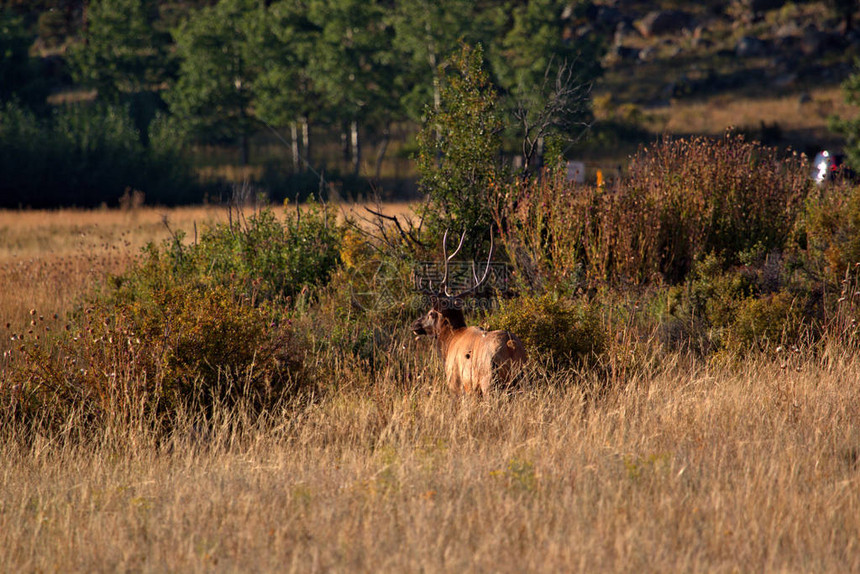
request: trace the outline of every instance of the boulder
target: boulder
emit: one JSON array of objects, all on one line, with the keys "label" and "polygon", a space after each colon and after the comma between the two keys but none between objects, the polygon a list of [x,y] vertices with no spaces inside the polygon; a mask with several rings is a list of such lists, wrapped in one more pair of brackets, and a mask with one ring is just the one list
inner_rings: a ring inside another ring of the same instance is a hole
[{"label": "boulder", "polygon": [[808,56],[818,56],[823,52],[827,41],[827,35],[821,31],[812,26],[809,26],[804,30],[801,42],[801,48],[804,54]]},{"label": "boulder", "polygon": [[757,14],[771,10],[781,8],[786,2],[786,0],[742,0],[742,4],[746,10],[753,14]]},{"label": "boulder", "polygon": [[659,10],[650,12],[636,24],[637,28],[643,36],[648,37],[676,33],[692,26],[693,20],[690,14],[684,11],[678,10]]},{"label": "boulder", "polygon": [[743,36],[737,43],[735,47],[735,54],[739,57],[757,57],[765,54],[767,50],[767,46],[765,42],[758,38],[750,36]]}]

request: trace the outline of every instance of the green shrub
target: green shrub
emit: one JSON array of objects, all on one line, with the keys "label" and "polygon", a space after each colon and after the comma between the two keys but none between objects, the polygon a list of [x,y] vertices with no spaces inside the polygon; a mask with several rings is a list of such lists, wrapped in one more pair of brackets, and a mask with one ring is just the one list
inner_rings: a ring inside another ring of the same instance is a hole
[{"label": "green shrub", "polygon": [[727,350],[739,355],[751,350],[773,350],[780,345],[794,345],[798,343],[802,334],[803,322],[802,303],[789,293],[783,291],[778,293],[768,294],[759,298],[749,298],[741,302],[736,311],[735,318],[724,334],[724,345]]},{"label": "green shrub", "polygon": [[791,273],[793,261],[774,254],[766,258],[754,250],[741,256],[748,264],[725,269],[719,257],[709,256],[696,265],[690,281],[686,285],[671,287],[667,293],[667,315],[663,317],[664,324],[673,325],[676,320],[687,329],[686,337],[689,342],[697,342],[700,350],[722,350],[736,356],[753,349],[766,350],[780,345],[795,345],[802,335],[815,335],[811,329],[818,314],[817,304],[809,290],[809,284],[795,281]]},{"label": "green shrub", "polygon": [[696,316],[704,318],[710,326],[721,328],[726,327],[735,320],[735,312],[742,301],[758,296],[766,290],[761,270],[751,266],[742,266],[724,270],[724,265],[718,257],[710,255],[695,267],[692,279],[688,286],[673,289],[674,293],[689,297],[689,312]]},{"label": "green shrub", "polygon": [[315,384],[304,368],[306,337],[298,336],[292,321],[300,304],[290,296],[306,301],[309,288],[324,284],[338,263],[340,231],[332,214],[315,206],[279,220],[269,210],[210,229],[195,244],[186,244],[179,235],[159,246],[149,245],[135,266],[102,286],[63,329],[34,320],[28,332],[16,335],[16,347],[5,363],[2,401],[19,417],[41,418],[56,427],[72,410],[82,413],[95,424],[119,417],[141,416],[167,426],[178,410],[201,409],[208,413],[213,405],[242,401],[261,409],[270,408],[286,396]]},{"label": "green shrub", "polygon": [[196,244],[187,244],[182,233],[178,233],[160,246],[148,245],[139,266],[129,273],[113,278],[114,295],[122,299],[146,298],[157,290],[174,284],[193,283],[204,289],[222,287],[245,297],[254,305],[269,303],[283,304],[313,286],[325,284],[340,262],[340,247],[342,231],[331,208],[311,204],[306,208],[285,211],[284,218],[277,217],[271,209],[265,209],[247,217],[237,213],[229,223],[219,224],[203,231]]},{"label": "green shrub", "polygon": [[298,294],[303,287],[326,283],[330,275],[340,262],[340,246],[342,232],[333,209],[311,203],[308,207],[292,212],[286,212],[284,219],[278,219],[271,210],[264,210],[245,219],[239,217],[234,223],[217,225],[203,234],[197,247],[187,254],[197,274],[209,275],[212,281],[225,285],[242,285],[247,295],[254,301],[268,301]]},{"label": "green shrub", "polygon": [[531,355],[547,359],[558,366],[568,366],[592,362],[604,352],[607,341],[606,333],[595,310],[582,303],[574,304],[568,303],[548,295],[538,296],[525,296],[505,301],[500,310],[488,318],[491,329],[506,329],[516,334],[522,341]]},{"label": "green shrub", "polygon": [[804,241],[808,258],[806,263],[833,286],[841,281],[846,271],[860,261],[860,187],[842,183],[827,186],[807,199],[804,210],[798,226],[799,235]]}]

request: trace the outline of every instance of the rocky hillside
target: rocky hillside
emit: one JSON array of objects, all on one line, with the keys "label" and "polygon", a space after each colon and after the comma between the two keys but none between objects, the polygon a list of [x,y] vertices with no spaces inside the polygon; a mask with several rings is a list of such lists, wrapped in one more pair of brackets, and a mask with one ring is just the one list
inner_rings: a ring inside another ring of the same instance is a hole
[{"label": "rocky hillside", "polygon": [[[855,113],[845,103],[839,86],[852,71],[855,58],[860,54],[860,32],[835,1],[794,3],[777,0],[746,0],[734,3],[714,2],[695,3],[607,0],[596,5],[576,34],[598,33],[606,35],[609,46],[604,62],[606,74],[594,91],[597,116],[605,122],[641,128],[643,138],[656,133],[720,133],[732,125],[770,143],[810,152],[822,146],[839,147],[839,142],[827,127],[829,116]],[[624,144],[624,137],[615,138],[611,133],[607,142]],[[856,9],[855,2],[846,3]]]}]

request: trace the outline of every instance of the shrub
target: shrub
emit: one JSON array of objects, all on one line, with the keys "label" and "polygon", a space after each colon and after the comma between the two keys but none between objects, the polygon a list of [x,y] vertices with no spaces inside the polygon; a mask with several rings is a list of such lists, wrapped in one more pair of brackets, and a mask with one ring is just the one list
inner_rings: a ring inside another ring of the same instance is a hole
[{"label": "shrub", "polygon": [[827,186],[807,199],[798,227],[799,235],[804,241],[808,258],[807,263],[810,267],[833,285],[837,284],[843,277],[846,270],[853,268],[854,264],[860,262],[860,187],[843,183]]},{"label": "shrub", "polygon": [[311,203],[307,208],[285,213],[284,220],[279,220],[271,210],[263,210],[247,218],[239,217],[232,223],[217,225],[203,234],[197,247],[189,254],[190,264],[198,275],[208,275],[213,282],[224,285],[242,285],[246,294],[255,302],[270,301],[285,297],[293,297],[305,287],[326,283],[330,275],[340,261],[341,229],[331,208]]},{"label": "shrub", "polygon": [[118,418],[154,421],[167,426],[178,411],[201,408],[208,413],[213,405],[242,401],[257,408],[267,408],[308,381],[303,378],[301,346],[286,321],[280,321],[272,309],[257,307],[222,288],[202,290],[196,284],[174,285],[154,292],[151,298],[122,303],[103,298],[82,310],[65,328],[54,331],[40,321],[27,335],[17,335],[18,347],[10,352],[4,373],[6,390],[14,388],[16,393],[6,395],[7,408],[18,418],[43,418],[48,428],[56,428],[75,410],[95,427]]},{"label": "shrub", "polygon": [[697,342],[701,349],[726,351],[730,355],[741,355],[753,349],[766,350],[779,345],[792,345],[798,343],[801,335],[816,334],[806,327],[811,326],[819,311],[818,303],[810,296],[809,285],[794,280],[791,271],[794,261],[773,254],[767,258],[754,250],[740,256],[747,263],[724,271],[724,264],[715,256],[709,256],[696,265],[690,281],[685,285],[670,288],[667,295],[667,315],[664,319],[669,325],[674,318],[693,331],[686,333],[689,342]]},{"label": "shrub", "polygon": [[303,291],[317,285],[324,285],[340,262],[341,229],[331,208],[311,204],[308,208],[286,212],[281,220],[268,208],[247,217],[238,212],[227,224],[218,224],[203,231],[196,244],[185,244],[183,233],[178,233],[160,246],[147,245],[140,265],[127,274],[113,278],[113,296],[132,300],[148,297],[154,292],[174,284],[193,283],[204,289],[222,287],[245,297],[255,306],[267,303],[282,305]]},{"label": "shrub", "polygon": [[803,158],[793,157],[782,159],[776,149],[745,141],[742,136],[728,134],[717,141],[704,138],[665,140],[651,149],[644,149],[633,159],[627,183],[630,193],[644,203],[659,205],[655,246],[661,273],[671,281],[680,281],[686,276],[695,260],[709,253],[717,254],[729,265],[738,264],[740,254],[759,245],[767,252],[782,249],[791,231],[810,185],[807,166]]},{"label": "shrub", "polygon": [[2,372],[7,383],[0,390],[0,395],[15,417],[40,417],[56,424],[75,409],[96,424],[120,416],[141,416],[167,425],[180,409],[201,409],[208,413],[214,405],[241,401],[261,409],[270,408],[283,398],[312,384],[304,369],[305,341],[296,335],[292,320],[297,306],[290,298],[326,281],[337,264],[340,235],[334,218],[327,222],[327,210],[315,206],[279,220],[269,210],[207,230],[196,244],[186,244],[178,234],[160,246],[149,245],[133,268],[105,283],[71,319],[65,329],[49,329],[34,319],[32,330],[17,337],[18,346]]},{"label": "shrub", "polygon": [[736,312],[734,320],[727,330],[724,337],[724,345],[727,350],[739,355],[751,350],[773,350],[779,345],[796,345],[800,339],[803,325],[802,304],[788,292],[783,291],[758,298],[751,297],[741,302]]},{"label": "shrub", "polygon": [[795,157],[781,159],[776,150],[744,141],[742,137],[729,135],[721,139],[664,140],[651,148],[643,148],[632,161],[628,177],[609,188],[576,185],[566,181],[563,174],[548,174],[542,179],[505,186],[494,214],[506,245],[525,277],[565,285],[584,283],[642,284],[661,279],[676,284],[686,279],[695,262],[715,253],[726,267],[738,264],[742,254],[756,248],[767,252],[782,249],[793,228],[809,185],[805,161]]},{"label": "shrub", "polygon": [[506,329],[520,337],[529,353],[547,359],[559,367],[590,363],[602,354],[606,347],[606,333],[595,310],[582,303],[575,304],[564,302],[549,295],[537,296],[525,296],[505,301],[500,310],[489,318],[491,329]]}]

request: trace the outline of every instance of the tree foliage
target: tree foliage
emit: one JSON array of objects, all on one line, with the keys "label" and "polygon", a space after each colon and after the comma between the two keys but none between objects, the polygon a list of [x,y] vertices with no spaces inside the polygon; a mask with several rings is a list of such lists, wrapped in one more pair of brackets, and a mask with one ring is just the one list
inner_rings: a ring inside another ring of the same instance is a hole
[{"label": "tree foliage", "polygon": [[467,231],[470,236],[482,236],[490,221],[490,198],[499,170],[498,161],[503,123],[498,108],[498,96],[484,67],[483,49],[480,44],[474,49],[465,44],[447,65],[443,65],[439,107],[427,106],[425,123],[418,137],[420,149],[418,160],[421,188],[432,199],[427,214],[428,221],[446,227],[453,224]]},{"label": "tree foliage", "polygon": [[575,18],[585,8],[585,3],[572,4],[557,0],[531,0],[513,6],[511,16],[511,24],[499,42],[495,43],[491,60],[502,90],[507,94],[506,105],[509,111],[516,119],[513,131],[521,146],[525,170],[534,161],[541,161],[544,140],[549,137],[559,137],[568,141],[576,140],[589,125],[592,117],[590,92],[592,82],[600,73],[600,45],[594,38],[579,38],[574,41],[569,32],[565,32],[564,14],[569,11]]},{"label": "tree foliage", "polygon": [[157,88],[170,75],[169,34],[156,29],[155,24],[158,19],[158,3],[153,0],[94,0],[89,3],[84,41],[72,51],[71,57],[74,74],[80,82],[97,88],[101,99],[116,102],[124,94],[134,93]]},{"label": "tree foliage", "polygon": [[222,0],[215,6],[202,9],[181,25],[174,34],[178,54],[180,58],[179,79],[167,95],[171,112],[195,137],[214,142],[239,142],[243,152],[243,163],[247,163],[247,139],[258,125],[251,111],[253,99],[253,84],[256,74],[256,62],[249,50],[249,35],[256,11],[262,9],[261,4],[254,0]]},{"label": "tree foliage", "polygon": [[308,17],[310,16],[304,8],[292,1],[274,2],[266,11],[256,11],[250,22],[253,32],[249,37],[252,55],[260,61],[259,74],[255,79],[253,86],[256,113],[261,120],[272,125],[283,126],[302,118],[312,118],[320,115],[322,98],[309,64],[322,29]]},{"label": "tree foliage", "polygon": [[420,121],[424,114],[425,106],[431,101],[436,108],[439,102],[440,75],[439,68],[443,61],[458,50],[461,43],[473,45],[493,38],[498,27],[498,7],[479,6],[470,0],[440,0],[432,2],[415,2],[407,0],[399,0],[390,16],[395,31],[393,47],[405,64],[400,70],[404,89],[401,105],[410,118]]},{"label": "tree foliage", "polygon": [[[831,126],[845,137],[846,142],[844,148],[850,165],[856,170],[860,170],[860,116],[856,117],[843,119],[835,119],[831,120]],[[845,81],[842,86],[845,96],[847,102],[855,106],[860,106],[860,67]]]},{"label": "tree foliage", "polygon": [[35,104],[41,104],[39,99],[45,96],[40,88],[35,67],[28,54],[29,47],[33,40],[32,35],[28,33],[22,18],[7,10],[0,10],[0,102],[8,101],[14,98]]},{"label": "tree foliage", "polygon": [[[250,139],[266,127],[291,130],[293,169],[307,167],[311,134],[341,134],[344,153],[350,152],[354,176],[368,164],[361,162],[361,141],[368,136],[379,137],[375,173],[378,178],[390,133],[406,122],[420,120],[429,106],[435,122],[473,122],[479,116],[454,118],[471,106],[495,124],[491,131],[473,135],[484,140],[474,151],[453,144],[458,136],[452,133],[424,141],[427,146],[447,146],[432,153],[435,162],[451,153],[462,153],[462,161],[480,160],[481,165],[451,176],[445,190],[424,171],[425,187],[449,198],[468,192],[461,214],[443,205],[444,216],[476,221],[485,214],[476,191],[488,182],[487,166],[496,163],[502,147],[509,152],[522,142],[526,166],[538,165],[545,137],[567,135],[589,122],[589,84],[599,70],[594,43],[571,32],[575,17],[589,0],[578,0],[570,6],[558,0],[488,0],[476,3],[463,0],[406,1],[402,0],[190,0],[179,2],[145,0],[41,0],[27,4],[14,1],[14,10],[27,17],[0,16],[0,100],[18,99],[28,108],[45,97],[34,93],[33,54],[51,52],[47,60],[55,87],[63,87],[69,68],[78,87],[96,88],[100,102],[127,107],[144,147],[150,133],[170,133],[176,142],[169,147],[179,153],[179,143],[238,146],[243,164],[250,162]],[[487,65],[478,81],[492,112],[477,101],[457,103],[452,91],[473,89],[456,79],[455,65],[461,45],[480,46]],[[43,29],[51,37],[34,46],[32,30]],[[299,125],[304,156],[300,161]]]}]

